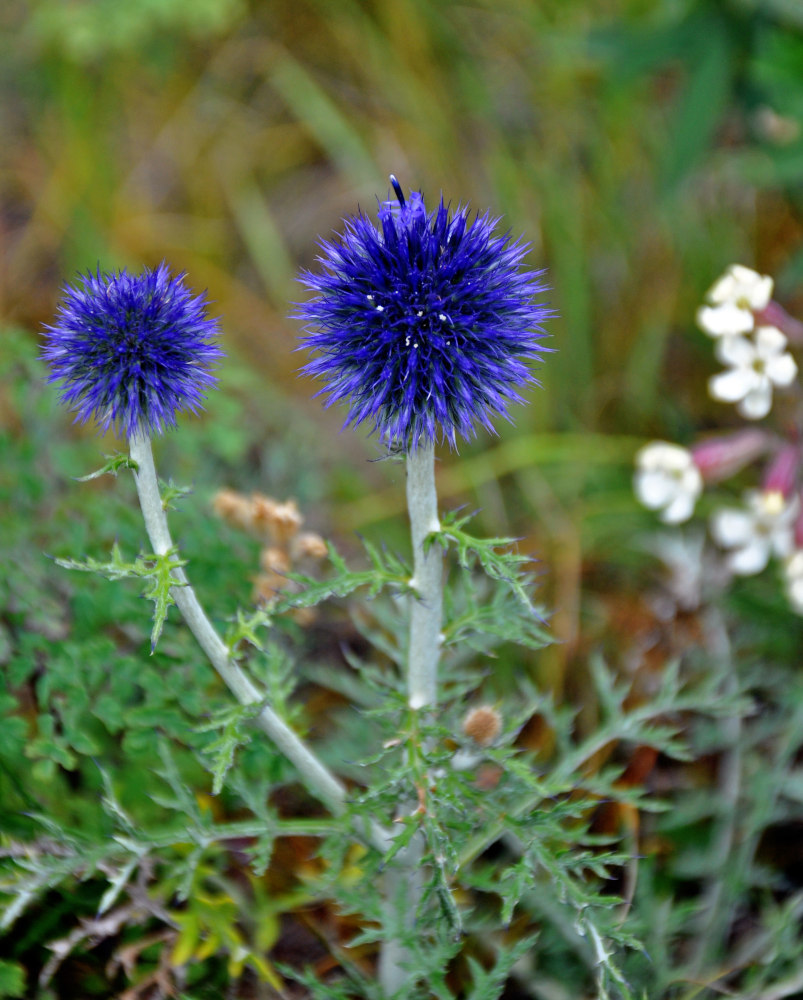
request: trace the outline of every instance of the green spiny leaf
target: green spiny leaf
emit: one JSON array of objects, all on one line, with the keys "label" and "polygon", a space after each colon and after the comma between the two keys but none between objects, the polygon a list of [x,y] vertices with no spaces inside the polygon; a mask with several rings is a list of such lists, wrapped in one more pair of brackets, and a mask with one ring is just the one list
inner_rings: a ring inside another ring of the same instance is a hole
[{"label": "green spiny leaf", "polygon": [[93,480],[105,474],[110,474],[116,477],[118,473],[121,469],[129,469],[136,471],[138,467],[136,462],[127,455],[121,453],[117,453],[107,457],[106,465],[91,473],[81,477],[76,477],[76,482],[85,482]]}]

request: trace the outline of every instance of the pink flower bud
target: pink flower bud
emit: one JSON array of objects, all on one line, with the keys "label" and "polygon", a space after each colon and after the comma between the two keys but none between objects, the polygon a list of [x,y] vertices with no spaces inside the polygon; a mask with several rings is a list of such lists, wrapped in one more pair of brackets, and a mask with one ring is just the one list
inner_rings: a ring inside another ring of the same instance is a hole
[{"label": "pink flower bud", "polygon": [[768,325],[776,327],[784,334],[789,342],[796,345],[803,344],[803,322],[793,317],[776,301],[772,300],[763,308],[755,311],[756,326]]},{"label": "pink flower bud", "polygon": [[795,549],[803,549],[803,490],[799,495],[800,511],[794,523],[793,532],[794,545]]},{"label": "pink flower bud", "polygon": [[788,443],[780,447],[768,465],[763,478],[762,488],[765,493],[779,493],[787,500],[797,487],[798,474],[800,466],[800,445],[796,443]]},{"label": "pink flower bud", "polygon": [[716,482],[729,478],[765,452],[768,448],[771,440],[765,432],[756,428],[751,428],[728,435],[712,437],[698,443],[691,450],[693,461],[707,482]]}]

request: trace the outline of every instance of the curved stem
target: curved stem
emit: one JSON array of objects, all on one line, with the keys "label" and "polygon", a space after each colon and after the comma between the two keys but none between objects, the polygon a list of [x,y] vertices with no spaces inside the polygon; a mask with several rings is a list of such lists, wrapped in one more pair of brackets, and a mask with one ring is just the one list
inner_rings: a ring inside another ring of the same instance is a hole
[{"label": "curved stem", "polygon": [[[224,682],[241,704],[248,705],[263,701],[259,691],[229,654],[227,648],[209,621],[182,568],[173,573],[178,585],[171,590],[171,595],[199,644]],[[338,817],[346,811],[347,792],[342,783],[334,776],[297,735],[270,707],[265,706],[257,717],[257,723],[283,755],[294,764],[307,788]],[[173,545],[160,495],[149,438],[138,435],[130,439],[130,455],[137,465],[135,481],[148,535],[155,555],[165,554]],[[388,835],[375,823],[364,834],[373,846],[384,853],[389,841]]]}]

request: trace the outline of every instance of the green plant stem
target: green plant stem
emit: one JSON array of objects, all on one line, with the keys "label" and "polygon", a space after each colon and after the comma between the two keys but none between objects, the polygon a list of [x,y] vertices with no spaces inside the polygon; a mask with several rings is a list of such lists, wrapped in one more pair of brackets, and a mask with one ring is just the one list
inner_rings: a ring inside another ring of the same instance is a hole
[{"label": "green plant stem", "polygon": [[410,583],[414,591],[411,604],[408,663],[408,697],[410,707],[415,710],[436,705],[438,664],[442,640],[442,549],[436,545],[424,546],[429,534],[440,530],[434,472],[434,445],[425,445],[411,451],[407,457],[407,498],[411,528],[413,555],[413,577]]},{"label": "green plant stem", "polygon": [[[230,655],[225,645],[209,621],[194,592],[183,569],[174,572],[177,585],[170,593],[193,634],[221,678],[242,705],[248,705],[264,701],[259,691]],[[334,776],[297,735],[269,706],[265,706],[255,720],[283,755],[295,766],[308,790],[327,806],[334,815],[341,816],[346,810],[347,793],[342,783]],[[155,555],[162,555],[174,548],[160,494],[149,437],[137,435],[130,440],[130,455],[137,466],[135,481],[147,531]],[[387,849],[388,835],[375,823],[364,835],[374,847],[383,852]]]}]

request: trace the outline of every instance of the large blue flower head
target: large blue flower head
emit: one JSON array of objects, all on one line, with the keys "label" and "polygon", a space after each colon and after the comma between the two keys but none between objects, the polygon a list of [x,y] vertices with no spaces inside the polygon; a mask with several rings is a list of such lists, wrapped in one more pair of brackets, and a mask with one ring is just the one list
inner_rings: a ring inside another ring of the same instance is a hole
[{"label": "large blue flower head", "polygon": [[517,389],[534,380],[527,363],[541,357],[542,324],[551,311],[534,298],[545,289],[538,273],[521,268],[529,245],[495,233],[496,221],[487,214],[470,218],[467,207],[451,213],[442,198],[436,211],[428,212],[421,194],[413,191],[407,201],[395,177],[390,177],[399,202],[381,204],[378,227],[362,213],[346,221],[344,234],[335,241],[321,241],[323,273],[304,272],[301,281],[318,295],[299,307],[296,315],[307,323],[302,344],[318,353],[301,371],[323,379],[327,405],[349,399],[347,425],[370,421],[384,443],[407,450],[445,438],[454,446],[456,436],[474,436],[478,424],[492,431],[492,414],[508,417],[508,403],[523,401]]},{"label": "large blue flower head", "polygon": [[61,399],[77,413],[76,419],[85,422],[93,419],[104,431],[113,426],[128,437],[160,433],[176,424],[176,411],[188,409],[196,413],[202,406],[205,390],[217,382],[210,369],[224,353],[213,342],[218,332],[218,321],[207,316],[205,295],[195,296],[183,283],[184,274],[172,277],[165,263],[136,276],[126,272],[79,275],[79,284],[65,286],[55,325],[46,327],[47,341],[41,355],[52,366],[48,382],[61,383]]}]

